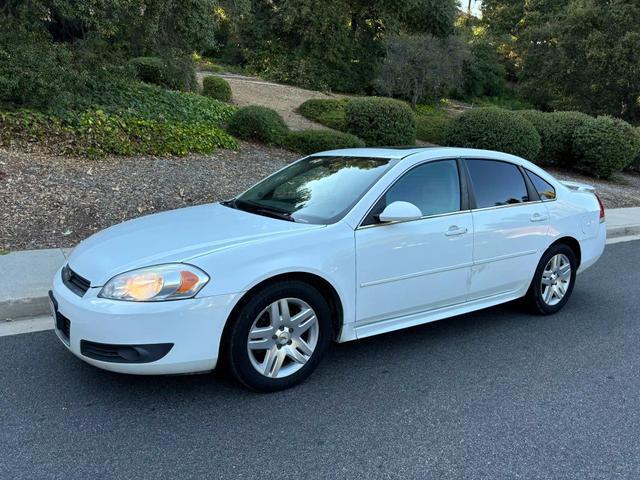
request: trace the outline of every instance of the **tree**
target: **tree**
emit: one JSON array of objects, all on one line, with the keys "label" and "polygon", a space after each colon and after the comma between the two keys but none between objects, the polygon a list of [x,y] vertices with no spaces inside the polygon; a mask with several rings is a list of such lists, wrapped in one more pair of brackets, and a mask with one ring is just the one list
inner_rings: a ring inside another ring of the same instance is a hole
[{"label": "tree", "polygon": [[640,3],[636,0],[523,0],[483,0],[483,20],[488,32],[501,44],[501,52],[512,62],[524,97],[542,107],[549,109],[578,109],[589,113],[619,116],[632,121],[640,121]]},{"label": "tree", "polygon": [[375,84],[381,93],[390,96],[397,96],[408,100],[414,109],[419,101],[426,98],[432,100],[451,91],[460,82],[462,66],[467,54],[466,46],[460,37],[456,36],[440,38],[427,34],[421,35],[398,35],[388,39],[385,59]]},{"label": "tree", "polygon": [[227,0],[228,6],[223,3],[222,8],[231,14],[238,13],[231,22],[236,23],[232,44],[227,43],[227,48],[243,52],[239,61],[275,79],[314,88],[360,92],[367,91],[384,56],[384,38],[401,32],[428,33],[438,36],[446,36],[452,32],[457,8],[456,0],[334,0],[247,0],[250,4],[249,8],[238,9],[239,0]]}]

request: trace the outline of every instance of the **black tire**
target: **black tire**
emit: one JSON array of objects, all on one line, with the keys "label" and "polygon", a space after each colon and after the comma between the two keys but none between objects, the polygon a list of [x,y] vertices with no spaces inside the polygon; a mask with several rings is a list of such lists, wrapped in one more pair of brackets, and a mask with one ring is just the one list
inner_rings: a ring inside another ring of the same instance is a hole
[{"label": "black tire", "polygon": [[[316,368],[324,354],[332,336],[331,310],[324,296],[316,289],[310,285],[301,281],[290,280],[273,283],[254,293],[240,309],[235,318],[230,319],[231,324],[225,337],[226,343],[223,347],[224,362],[227,368],[234,378],[247,387],[253,390],[263,392],[272,392],[290,388],[304,381]],[[270,378],[257,371],[252,364],[247,347],[247,342],[250,330],[254,322],[263,310],[273,303],[283,298],[292,298],[301,300],[309,305],[315,312],[319,328],[316,346],[312,354],[299,370],[283,378]]]},{"label": "black tire", "polygon": [[[529,289],[524,299],[526,304],[533,313],[544,315],[550,315],[555,313],[562,309],[569,299],[572,293],[575,284],[577,267],[577,260],[575,252],[566,244],[554,244],[543,255],[537,267]],[[544,300],[542,292],[542,279],[545,268],[551,259],[558,254],[564,255],[569,261],[571,268],[570,282],[562,299],[554,305],[550,305]]]}]

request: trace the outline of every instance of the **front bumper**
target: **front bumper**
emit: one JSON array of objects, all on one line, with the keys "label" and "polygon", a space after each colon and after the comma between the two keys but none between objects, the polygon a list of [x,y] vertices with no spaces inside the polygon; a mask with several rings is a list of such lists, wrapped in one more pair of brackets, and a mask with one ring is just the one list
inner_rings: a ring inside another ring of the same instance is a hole
[{"label": "front bumper", "polygon": [[[94,366],[111,371],[133,374],[171,374],[200,372],[214,369],[217,363],[221,338],[224,326],[240,294],[233,294],[183,300],[159,302],[133,302],[109,300],[96,297],[101,288],[91,288],[81,297],[66,287],[62,281],[60,272],[56,272],[52,291],[60,314],[69,320],[69,332],[64,332],[56,328],[56,333],[64,345],[77,357]],[[83,355],[81,346],[84,340],[85,350],[87,342],[112,345],[136,345],[173,344],[169,351],[157,360],[143,363],[102,361]]]}]

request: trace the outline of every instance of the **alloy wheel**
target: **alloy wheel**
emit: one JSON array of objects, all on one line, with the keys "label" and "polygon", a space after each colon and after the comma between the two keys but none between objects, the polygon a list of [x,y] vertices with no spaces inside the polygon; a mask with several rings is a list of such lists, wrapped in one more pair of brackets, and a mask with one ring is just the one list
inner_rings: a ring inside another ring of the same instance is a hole
[{"label": "alloy wheel", "polygon": [[540,285],[542,299],[547,305],[554,306],[561,302],[568,290],[571,282],[572,271],[570,262],[568,257],[562,253],[558,253],[549,260],[542,273],[541,286]]},{"label": "alloy wheel", "polygon": [[296,298],[283,298],[272,303],[260,312],[254,321],[249,331],[247,342],[247,348],[250,361],[254,369],[264,376],[271,378],[282,378],[290,376],[302,368],[312,356],[317,345],[319,336],[319,324],[315,311],[305,302]]}]

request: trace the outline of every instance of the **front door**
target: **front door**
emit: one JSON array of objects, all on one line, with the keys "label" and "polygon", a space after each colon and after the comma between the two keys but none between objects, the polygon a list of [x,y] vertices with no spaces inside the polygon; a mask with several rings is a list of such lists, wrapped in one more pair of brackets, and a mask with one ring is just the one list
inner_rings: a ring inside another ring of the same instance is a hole
[{"label": "front door", "polygon": [[[376,205],[363,224],[355,233],[357,268],[357,292],[356,325],[366,325],[464,302],[466,298],[472,258],[473,238],[473,226],[471,213],[462,207],[460,179],[456,160],[440,160],[418,165],[403,175],[387,192]],[[395,201],[407,201],[421,209],[423,217],[416,220],[394,223],[379,223],[375,218],[386,206]]]}]

